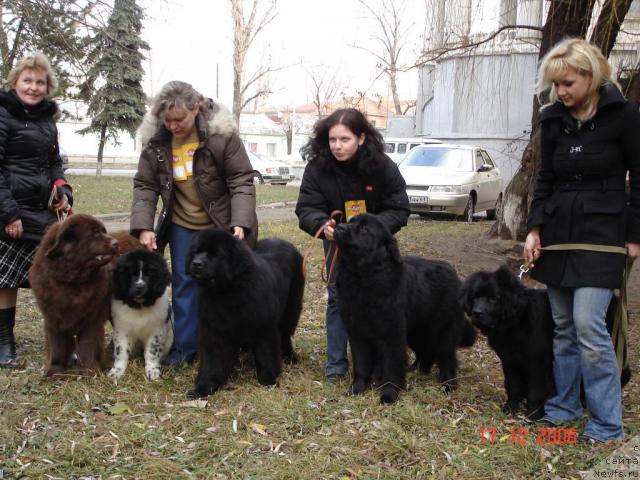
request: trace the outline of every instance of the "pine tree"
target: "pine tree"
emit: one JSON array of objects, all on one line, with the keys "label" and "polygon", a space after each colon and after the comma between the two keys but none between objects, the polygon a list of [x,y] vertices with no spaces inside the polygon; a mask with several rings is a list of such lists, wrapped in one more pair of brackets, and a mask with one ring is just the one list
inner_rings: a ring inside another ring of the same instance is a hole
[{"label": "pine tree", "polygon": [[113,9],[106,27],[90,40],[90,48],[87,60],[89,64],[88,79],[81,85],[79,97],[89,101],[88,115],[91,119],[90,125],[79,132],[83,134],[95,133],[99,136],[96,177],[101,175],[104,146],[111,139],[117,146],[119,131],[126,131],[133,137],[145,111],[145,96],[142,86],[143,71],[142,67],[143,51],[150,48],[141,38],[143,11],[134,0],[115,0]]}]

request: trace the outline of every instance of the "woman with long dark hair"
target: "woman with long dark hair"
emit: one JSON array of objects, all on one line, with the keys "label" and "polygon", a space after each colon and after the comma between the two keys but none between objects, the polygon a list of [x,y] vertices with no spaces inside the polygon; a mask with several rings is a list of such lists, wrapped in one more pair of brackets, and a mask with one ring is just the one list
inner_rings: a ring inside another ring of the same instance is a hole
[{"label": "woman with long dark hair", "polygon": [[[343,212],[342,221],[348,221],[352,216],[362,213],[371,213],[379,216],[393,234],[406,225],[409,214],[409,206],[405,182],[394,162],[385,155],[382,136],[367,120],[361,112],[352,108],[338,110],[315,124],[313,136],[301,152],[307,164],[301,184],[296,210],[300,228],[313,236],[321,227],[325,251],[329,250],[337,220],[330,217],[333,211]],[[348,371],[347,346],[347,332],[340,317],[335,284],[330,283],[328,290],[328,302],[326,314],[327,354],[326,374],[328,382],[334,383],[344,378]],[[328,265],[332,258],[327,258]]]}]

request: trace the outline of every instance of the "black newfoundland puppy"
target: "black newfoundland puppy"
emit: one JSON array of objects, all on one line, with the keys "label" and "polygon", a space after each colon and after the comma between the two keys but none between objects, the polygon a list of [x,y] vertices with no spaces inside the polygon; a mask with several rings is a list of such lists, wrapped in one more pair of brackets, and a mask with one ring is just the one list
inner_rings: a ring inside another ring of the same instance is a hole
[{"label": "black newfoundland puppy", "polygon": [[554,326],[546,290],[526,288],[507,267],[501,266],[496,272],[475,272],[464,280],[461,295],[463,308],[473,323],[487,338],[489,346],[496,352],[502,364],[507,401],[501,409],[506,413],[516,413],[521,401],[526,398],[526,416],[533,420],[541,418],[544,414],[544,401],[554,392],[552,339]]},{"label": "black newfoundland puppy", "polygon": [[400,390],[406,388],[407,346],[415,352],[417,366],[425,373],[429,372],[434,361],[439,364],[439,378],[448,392],[457,386],[456,373],[457,369],[456,348],[460,346],[471,346],[475,339],[475,331],[465,318],[458,300],[460,282],[454,269],[448,263],[411,256],[401,257],[396,240],[379,218],[369,213],[353,217],[349,223],[337,225],[334,236],[340,250],[336,283],[340,301],[341,315],[347,330],[351,348],[354,372],[352,391],[356,395],[368,388],[374,376],[379,377],[381,388],[380,402],[391,403],[397,400]]},{"label": "black newfoundland puppy", "polygon": [[[465,311],[470,317],[474,325],[486,336],[490,347],[496,352],[502,364],[507,401],[501,409],[506,413],[516,412],[522,400],[526,399],[526,416],[533,420],[541,418],[544,414],[544,402],[554,391],[553,364],[553,336],[554,324],[546,290],[526,288],[519,280],[505,265],[492,272],[483,271],[472,274],[464,281],[461,296],[461,302]],[[610,332],[616,305],[615,298],[610,305],[607,314],[607,326]],[[629,381],[631,375],[628,367],[622,371],[621,382],[623,386]]]},{"label": "black newfoundland puppy", "polygon": [[199,338],[199,368],[194,389],[188,394],[195,397],[206,396],[216,391],[227,381],[241,349],[253,352],[259,384],[274,385],[281,372],[282,359],[292,363],[298,361],[291,341],[301,312],[304,287],[301,255],[291,243],[280,239],[267,239],[259,241],[253,251],[245,244],[226,231],[218,229],[211,229],[200,232],[193,237],[187,261],[187,270],[198,284]]}]

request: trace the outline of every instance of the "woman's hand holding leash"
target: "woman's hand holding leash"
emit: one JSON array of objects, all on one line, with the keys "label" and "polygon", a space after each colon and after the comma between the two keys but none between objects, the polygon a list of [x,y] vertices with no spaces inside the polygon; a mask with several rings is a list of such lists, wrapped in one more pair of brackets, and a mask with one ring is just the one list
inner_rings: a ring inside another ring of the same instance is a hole
[{"label": "woman's hand holding leash", "polygon": [[13,239],[18,239],[22,237],[23,231],[22,220],[18,219],[4,226],[4,230],[6,235]]},{"label": "woman's hand holding leash", "polygon": [[541,245],[539,231],[539,227],[534,227],[528,234],[525,241],[523,256],[525,261],[529,268],[533,268],[535,266],[535,262],[540,258],[541,252]]},{"label": "woman's hand holding leash", "polygon": [[155,232],[146,230],[140,232],[139,239],[140,243],[148,250],[152,251],[157,250],[156,237]]},{"label": "woman's hand holding leash", "polygon": [[627,242],[625,246],[626,246],[628,254],[629,257],[634,258],[640,256],[640,244],[636,243]]},{"label": "woman's hand holding leash", "polygon": [[332,241],[334,240],[333,236],[336,225],[336,220],[332,218],[331,219],[327,221],[324,225],[324,227],[323,232],[326,239]]}]

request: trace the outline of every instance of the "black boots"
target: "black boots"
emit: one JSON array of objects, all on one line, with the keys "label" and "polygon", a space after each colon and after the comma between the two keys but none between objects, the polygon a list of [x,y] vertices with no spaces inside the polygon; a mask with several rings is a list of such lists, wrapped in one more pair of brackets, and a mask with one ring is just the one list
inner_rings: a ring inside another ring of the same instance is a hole
[{"label": "black boots", "polygon": [[13,333],[15,322],[15,307],[12,308],[0,309],[0,368],[12,368],[16,366],[16,357],[15,338]]}]

